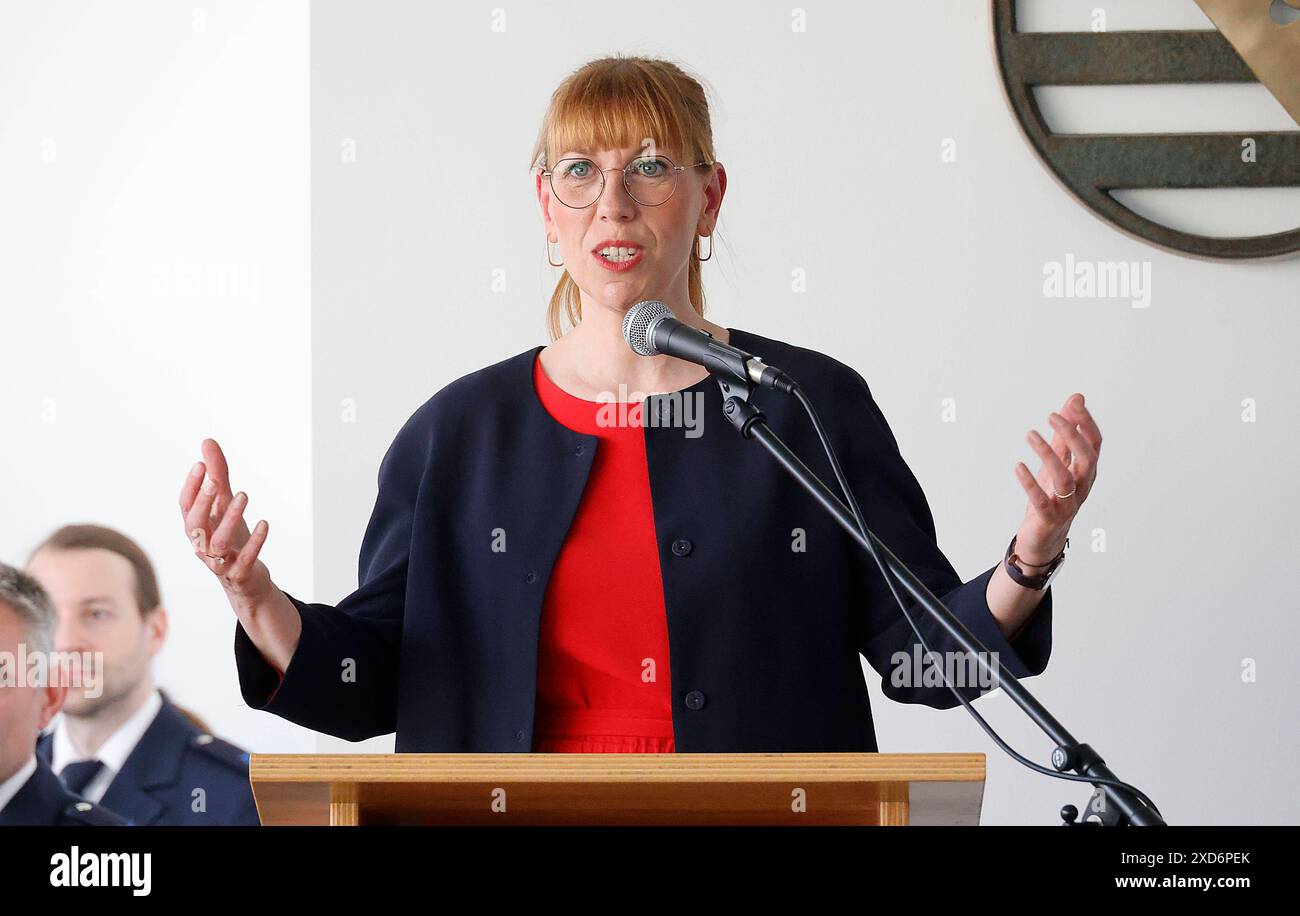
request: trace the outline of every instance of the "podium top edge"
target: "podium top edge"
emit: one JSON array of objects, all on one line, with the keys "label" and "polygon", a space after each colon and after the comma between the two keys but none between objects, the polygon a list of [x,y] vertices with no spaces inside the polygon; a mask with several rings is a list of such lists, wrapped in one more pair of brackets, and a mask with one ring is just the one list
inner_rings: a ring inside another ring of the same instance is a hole
[{"label": "podium top edge", "polygon": [[803,780],[889,782],[983,782],[987,762],[984,753],[889,754],[850,753],[737,753],[559,754],[555,753],[337,754],[252,754],[249,773],[252,781],[330,783],[368,782],[477,781],[509,775],[512,779],[579,781],[619,780],[732,782],[798,778]]}]

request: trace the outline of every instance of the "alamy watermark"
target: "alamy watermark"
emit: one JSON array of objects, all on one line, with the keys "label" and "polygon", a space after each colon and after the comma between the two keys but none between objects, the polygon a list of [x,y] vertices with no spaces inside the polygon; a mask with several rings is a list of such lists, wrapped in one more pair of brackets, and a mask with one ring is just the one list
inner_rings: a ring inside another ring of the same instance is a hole
[{"label": "alamy watermark", "polygon": [[98,698],[103,694],[104,674],[104,657],[102,652],[33,651],[29,652],[25,643],[19,643],[16,652],[5,650],[0,652],[0,688],[66,686],[71,690],[79,690],[88,698]]},{"label": "alamy watermark", "polygon": [[599,393],[596,399],[601,405],[596,414],[597,425],[603,428],[620,427],[667,427],[684,429],[686,438],[698,438],[703,433],[704,395],[702,391],[681,390],[656,394],[628,390],[626,385],[620,384],[617,394],[607,391]]},{"label": "alamy watermark", "polygon": [[1151,261],[1096,261],[1076,260],[1072,253],[1067,253],[1064,261],[1048,261],[1043,266],[1043,295],[1048,298],[1072,298],[1129,299],[1133,308],[1148,308],[1151,301]]},{"label": "alamy watermark", "polygon": [[[924,656],[920,644],[914,644],[911,651],[900,650],[891,656],[891,685],[902,688],[923,687],[943,687],[946,681],[956,688],[975,687],[982,692],[996,688],[1000,685],[998,652],[993,651],[986,654],[955,651],[940,653],[931,652]],[[979,664],[981,655],[986,657],[988,666]]]}]

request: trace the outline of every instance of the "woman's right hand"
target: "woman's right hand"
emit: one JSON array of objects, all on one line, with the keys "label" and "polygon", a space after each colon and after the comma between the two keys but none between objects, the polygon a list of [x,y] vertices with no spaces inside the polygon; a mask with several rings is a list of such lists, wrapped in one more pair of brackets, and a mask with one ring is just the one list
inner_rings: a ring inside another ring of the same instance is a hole
[{"label": "woman's right hand", "polygon": [[226,459],[216,440],[204,439],[201,447],[203,458],[192,467],[182,486],[179,502],[186,533],[198,558],[218,577],[244,630],[265,658],[282,671],[287,667],[301,631],[301,619],[298,610],[272,581],[267,566],[258,558],[270,527],[265,520],[260,520],[250,532],[243,516],[248,501],[245,492],[232,493]]}]

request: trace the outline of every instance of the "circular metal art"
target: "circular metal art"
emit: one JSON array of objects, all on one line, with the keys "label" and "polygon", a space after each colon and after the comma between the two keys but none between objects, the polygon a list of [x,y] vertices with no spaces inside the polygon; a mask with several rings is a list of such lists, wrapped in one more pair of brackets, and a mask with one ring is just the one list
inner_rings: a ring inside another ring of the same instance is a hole
[{"label": "circular metal art", "polygon": [[[1033,95],[1035,85],[1089,85],[1257,82],[1261,77],[1294,116],[1295,97],[1278,90],[1289,79],[1289,86],[1300,85],[1300,55],[1282,54],[1267,60],[1252,52],[1251,58],[1263,75],[1259,78],[1222,31],[1016,32],[1016,0],[991,0],[992,40],[1006,99],[1028,144],[1057,180],[1092,212],[1119,230],[1175,253],[1214,259],[1253,259],[1286,256],[1300,251],[1300,227],[1273,234],[1244,237],[1211,237],[1174,229],[1140,215],[1113,198],[1111,191],[1142,188],[1300,187],[1300,131],[1118,134],[1055,134],[1049,129]],[[1286,51],[1300,47],[1300,22],[1271,37]],[[1256,142],[1254,161],[1243,161],[1242,142],[1247,136]],[[1250,2],[1259,7],[1260,0],[1221,4],[1239,12]],[[1209,0],[1199,2],[1213,16]],[[1263,15],[1268,17],[1268,0],[1263,0]]]}]

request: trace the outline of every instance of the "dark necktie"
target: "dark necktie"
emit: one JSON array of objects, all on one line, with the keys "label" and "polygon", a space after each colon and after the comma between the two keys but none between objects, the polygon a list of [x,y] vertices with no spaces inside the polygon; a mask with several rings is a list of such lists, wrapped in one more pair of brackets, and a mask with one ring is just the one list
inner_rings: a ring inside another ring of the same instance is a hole
[{"label": "dark necktie", "polygon": [[86,788],[105,765],[102,761],[95,759],[70,763],[61,770],[60,777],[68,788],[75,794],[79,795],[83,794]]}]

